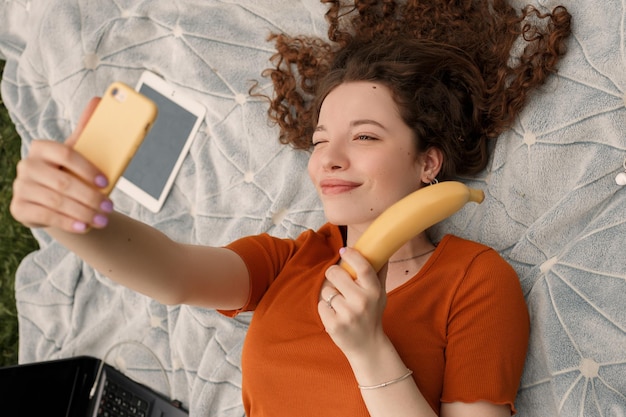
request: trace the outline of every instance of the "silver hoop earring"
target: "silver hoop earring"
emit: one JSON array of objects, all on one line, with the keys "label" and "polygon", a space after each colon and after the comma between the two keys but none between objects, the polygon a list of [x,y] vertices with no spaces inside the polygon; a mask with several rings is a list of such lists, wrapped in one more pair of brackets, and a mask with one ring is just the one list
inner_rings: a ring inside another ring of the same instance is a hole
[{"label": "silver hoop earring", "polygon": [[434,185],[439,183],[438,179],[435,177],[434,179],[430,181],[429,185]]}]

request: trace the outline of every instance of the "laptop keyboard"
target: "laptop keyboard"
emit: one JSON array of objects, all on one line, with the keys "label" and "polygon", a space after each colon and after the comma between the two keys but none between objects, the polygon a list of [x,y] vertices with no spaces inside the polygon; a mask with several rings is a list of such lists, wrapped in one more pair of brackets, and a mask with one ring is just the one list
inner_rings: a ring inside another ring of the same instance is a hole
[{"label": "laptop keyboard", "polygon": [[149,404],[146,400],[141,398],[120,386],[109,380],[106,379],[98,411],[96,416],[103,417],[147,417],[149,409]]}]

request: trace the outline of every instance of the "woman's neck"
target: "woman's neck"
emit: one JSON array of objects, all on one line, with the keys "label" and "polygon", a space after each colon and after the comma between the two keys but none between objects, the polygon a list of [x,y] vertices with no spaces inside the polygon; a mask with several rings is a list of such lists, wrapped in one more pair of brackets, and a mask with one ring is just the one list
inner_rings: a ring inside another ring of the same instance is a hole
[{"label": "woman's neck", "polygon": [[386,291],[389,292],[405,283],[418,273],[426,263],[436,248],[433,244],[427,237],[425,233],[422,233],[399,249],[398,251],[391,256],[387,266]]},{"label": "woman's neck", "polygon": [[[405,282],[417,273],[426,262],[434,251],[435,247],[428,237],[425,231],[414,237],[406,243],[390,257],[387,267],[387,277],[388,275],[387,289],[400,285]],[[353,247],[366,228],[358,226],[341,226],[345,241],[347,246]]]},{"label": "woman's neck", "polygon": [[[425,231],[424,231],[407,242],[392,255],[389,260],[392,262],[413,257],[420,254],[422,251],[433,248],[434,246],[427,235]],[[362,234],[364,233],[368,226],[358,225],[352,225],[348,226],[340,226],[346,246],[353,247]]]}]

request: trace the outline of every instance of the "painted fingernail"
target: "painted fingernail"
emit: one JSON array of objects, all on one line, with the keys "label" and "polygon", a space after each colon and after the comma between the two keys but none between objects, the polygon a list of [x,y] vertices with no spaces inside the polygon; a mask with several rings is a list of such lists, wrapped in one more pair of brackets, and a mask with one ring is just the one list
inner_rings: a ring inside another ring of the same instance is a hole
[{"label": "painted fingernail", "polygon": [[103,175],[98,175],[95,179],[94,181],[97,186],[103,188],[107,186],[108,185],[108,181],[106,177]]},{"label": "painted fingernail", "polygon": [[100,208],[103,212],[107,213],[111,213],[113,210],[113,202],[109,200],[105,200],[100,204]]},{"label": "painted fingernail", "polygon": [[83,232],[86,230],[87,226],[85,223],[76,221],[77,222],[74,222],[72,226],[73,230],[79,232]]},{"label": "painted fingernail", "polygon": [[339,254],[342,255],[345,253],[346,249],[347,248],[343,247],[339,249]]},{"label": "painted fingernail", "polygon": [[108,218],[106,216],[99,214],[95,216],[93,220],[94,225],[101,227],[102,227],[106,226],[108,222]]}]

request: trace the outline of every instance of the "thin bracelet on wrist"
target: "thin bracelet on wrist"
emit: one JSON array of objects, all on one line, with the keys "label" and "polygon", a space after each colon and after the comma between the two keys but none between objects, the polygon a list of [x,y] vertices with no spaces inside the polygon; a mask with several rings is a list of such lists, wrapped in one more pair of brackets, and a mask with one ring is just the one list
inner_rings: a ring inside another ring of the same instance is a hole
[{"label": "thin bracelet on wrist", "polygon": [[380,384],[375,385],[365,386],[358,384],[358,388],[362,390],[369,390],[381,388],[391,385],[404,380],[411,376],[414,372],[408,368],[406,373],[400,377]]}]

